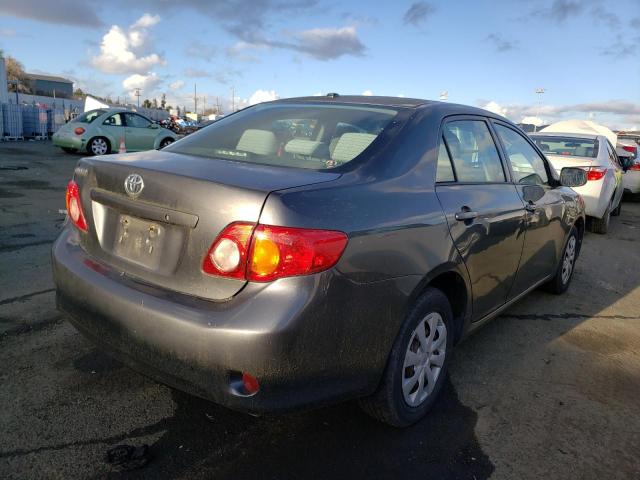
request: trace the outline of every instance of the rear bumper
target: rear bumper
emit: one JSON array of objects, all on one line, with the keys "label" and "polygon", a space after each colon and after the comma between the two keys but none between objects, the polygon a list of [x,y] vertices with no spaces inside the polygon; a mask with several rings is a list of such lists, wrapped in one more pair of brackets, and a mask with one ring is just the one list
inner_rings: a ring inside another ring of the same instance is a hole
[{"label": "rear bumper", "polygon": [[607,195],[605,191],[605,184],[604,180],[599,180],[597,181],[591,181],[581,187],[574,188],[575,191],[580,194],[584,201],[585,205],[585,215],[602,219],[611,200],[610,195]]},{"label": "rear bumper", "polygon": [[634,194],[640,193],[640,171],[636,171],[628,170],[623,176],[623,186],[625,191]]},{"label": "rear bumper", "polygon": [[[78,231],[68,226],[53,245],[52,260],[58,307],[69,315],[71,323],[89,339],[134,369],[161,382],[234,409],[251,412],[279,411],[334,402],[371,393],[376,387],[401,320],[408,289],[407,279],[358,285],[331,271],[316,275],[283,279],[269,284],[249,284],[230,301],[216,303],[144,285],[90,259],[78,244]],[[258,379],[261,391],[250,397],[239,395],[229,384],[235,372],[249,372]]]}]

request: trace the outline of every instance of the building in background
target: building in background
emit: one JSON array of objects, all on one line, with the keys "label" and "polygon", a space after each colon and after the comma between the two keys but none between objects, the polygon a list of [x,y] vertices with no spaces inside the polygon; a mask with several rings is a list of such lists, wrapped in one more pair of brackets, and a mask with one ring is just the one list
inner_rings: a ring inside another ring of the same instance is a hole
[{"label": "building in background", "polygon": [[32,94],[36,95],[60,98],[73,98],[73,82],[67,79],[61,77],[38,74],[27,73],[28,85]]}]

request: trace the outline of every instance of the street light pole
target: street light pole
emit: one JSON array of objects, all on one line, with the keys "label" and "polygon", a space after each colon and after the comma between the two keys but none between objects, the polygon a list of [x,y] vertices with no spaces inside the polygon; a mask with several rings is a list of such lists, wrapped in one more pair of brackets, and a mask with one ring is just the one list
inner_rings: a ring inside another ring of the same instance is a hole
[{"label": "street light pole", "polygon": [[[538,96],[539,101],[538,102],[538,109],[536,117],[537,116],[538,120],[542,120],[540,118],[540,114],[542,106],[542,97],[546,91],[545,88],[538,88],[534,91]],[[537,130],[537,127],[534,123],[534,132],[538,131]]]},{"label": "street light pole", "polygon": [[139,102],[140,96],[140,88],[135,88],[135,95],[137,98],[137,106],[139,109],[140,105],[140,100]]}]

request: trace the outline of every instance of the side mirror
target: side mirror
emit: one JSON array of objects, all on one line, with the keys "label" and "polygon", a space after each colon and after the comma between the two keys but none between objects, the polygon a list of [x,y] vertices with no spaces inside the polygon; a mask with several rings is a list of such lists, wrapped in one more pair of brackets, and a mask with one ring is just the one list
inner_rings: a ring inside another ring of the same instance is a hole
[{"label": "side mirror", "polygon": [[586,171],[580,168],[572,167],[566,167],[562,169],[560,175],[560,181],[561,185],[568,187],[579,187],[585,185],[587,182],[587,175]]},{"label": "side mirror", "polygon": [[160,128],[159,127],[159,125],[155,123],[151,123],[149,127],[149,128],[154,129]]}]

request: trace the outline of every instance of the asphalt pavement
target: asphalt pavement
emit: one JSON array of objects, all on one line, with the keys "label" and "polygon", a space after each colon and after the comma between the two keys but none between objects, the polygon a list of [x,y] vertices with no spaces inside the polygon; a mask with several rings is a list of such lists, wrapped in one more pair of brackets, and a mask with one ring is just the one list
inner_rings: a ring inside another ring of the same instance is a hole
[{"label": "asphalt pavement", "polygon": [[[558,296],[536,291],[458,346],[443,394],[428,417],[411,428],[400,430],[381,425],[363,414],[353,402],[307,412],[257,418],[231,411],[148,380],[111,359],[78,334],[55,308],[49,256],[50,246],[62,227],[65,187],[79,156],[64,154],[47,142],[0,143],[0,478],[215,478],[219,479],[400,478],[417,479],[640,478],[640,202],[626,201],[607,235],[587,234],[571,287],[565,295]],[[149,445],[148,464],[126,473],[106,462],[106,451],[119,444]]]}]

